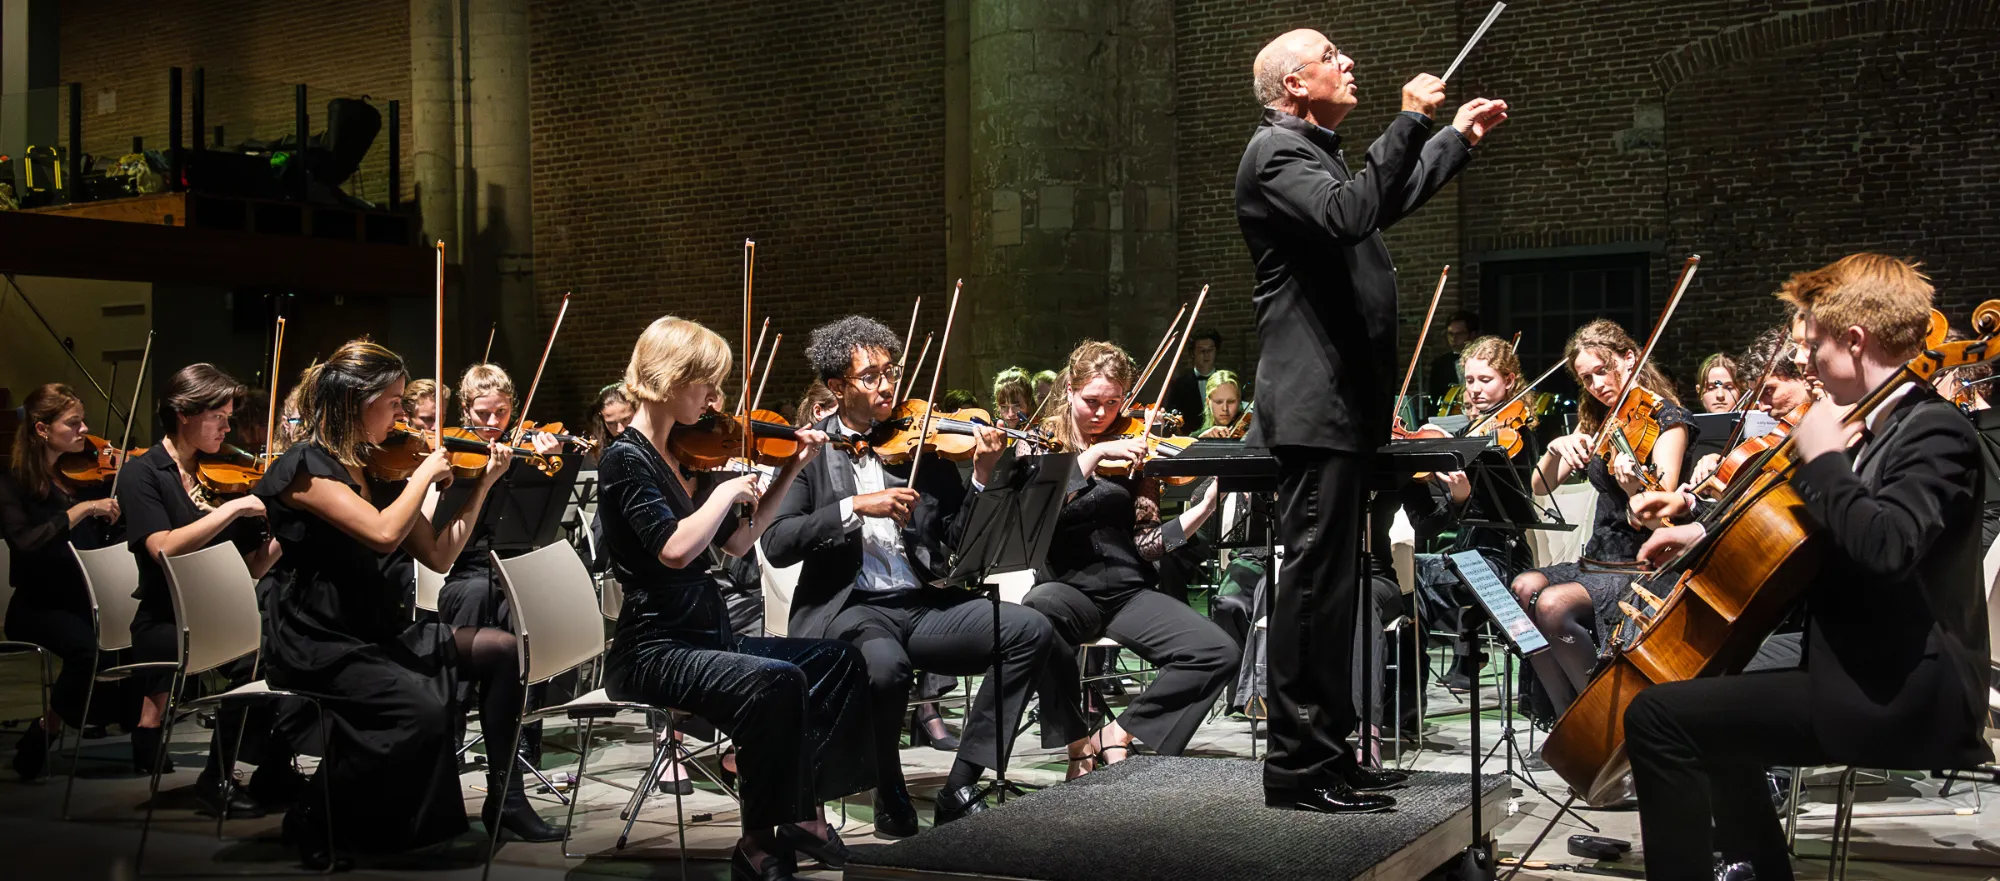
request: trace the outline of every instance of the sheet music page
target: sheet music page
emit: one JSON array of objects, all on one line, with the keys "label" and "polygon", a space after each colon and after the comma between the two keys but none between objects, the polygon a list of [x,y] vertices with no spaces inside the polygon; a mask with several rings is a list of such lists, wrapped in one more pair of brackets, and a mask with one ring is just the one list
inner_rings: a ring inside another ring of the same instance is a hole
[{"label": "sheet music page", "polygon": [[1492,569],[1491,565],[1476,551],[1468,550],[1448,555],[1461,579],[1472,589],[1482,605],[1525,656],[1548,647],[1547,641],[1520,607],[1513,594]]}]

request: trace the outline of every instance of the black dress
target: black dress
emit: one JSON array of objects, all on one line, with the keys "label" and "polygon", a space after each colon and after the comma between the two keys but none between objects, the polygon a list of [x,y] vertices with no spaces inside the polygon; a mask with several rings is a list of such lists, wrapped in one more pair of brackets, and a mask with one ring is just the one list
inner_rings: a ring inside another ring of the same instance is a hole
[{"label": "black dress", "polygon": [[[814,819],[818,804],[874,786],[875,768],[868,745],[870,720],[866,671],[860,650],[844,641],[741,637],[731,631],[726,606],[711,574],[706,553],[685,569],[667,567],[658,556],[682,518],[692,515],[716,483],[705,479],[691,499],[662,456],[637,428],[629,427],[608,445],[599,464],[603,550],[626,597],[606,661],[604,684],[613,699],[645,702],[695,713],[731,736],[738,746],[744,828],[754,830]],[[716,541],[730,534],[726,525]]]},{"label": "black dress", "polygon": [[[271,530],[283,548],[266,613],[264,668],[271,685],[317,698],[328,712],[329,736],[314,787],[330,787],[336,846],[378,853],[405,850],[452,838],[468,828],[455,761],[454,648],[449,629],[435,622],[412,623],[403,583],[391,575],[408,559],[402,551],[379,555],[325,519],[287,505],[281,494],[304,475],[340,481],[363,493],[343,465],[315,444],[293,446],[269,467],[254,491],[266,503]],[[405,483],[371,482],[365,497],[379,509],[396,500]],[[320,799],[318,790],[302,798]]]},{"label": "black dress", "polygon": [[68,520],[69,508],[92,497],[88,489],[74,496],[54,484],[44,498],[31,498],[10,474],[0,473],[0,535],[9,547],[9,582],[15,590],[5,612],[4,630],[8,638],[37,644],[64,660],[52,689],[51,706],[64,720],[79,727],[96,647],[90,599],[80,568],[68,545],[89,549],[107,547],[118,541],[123,527],[92,516],[71,527]]},{"label": "black dress", "polygon": [[[1632,528],[1627,519],[1628,497],[1602,457],[1593,457],[1588,468],[1588,479],[1597,492],[1592,535],[1582,550],[1583,559],[1607,563],[1628,563],[1637,559],[1637,553],[1653,530]],[[1594,611],[1594,637],[1600,649],[1607,643],[1612,626],[1624,617],[1617,604],[1632,597],[1630,586],[1634,576],[1628,572],[1583,572],[1578,562],[1563,562],[1533,570],[1542,574],[1550,585],[1571,582],[1581,583],[1590,595]],[[1657,419],[1662,433],[1676,426],[1686,426],[1689,432],[1693,431],[1691,412],[1680,406],[1668,402]]]},{"label": "black dress", "polygon": [[[1074,492],[1059,514],[1047,558],[1047,579],[1028,594],[1022,604],[1045,614],[1061,639],[1072,645],[1083,645],[1108,635],[1158,668],[1158,675],[1118,718],[1121,727],[1162,755],[1181,755],[1221,690],[1234,680],[1241,661],[1242,649],[1221,627],[1156,589],[1158,578],[1153,563],[1167,551],[1154,500],[1140,495],[1140,480],[1122,477],[1097,476],[1071,484]],[[1143,551],[1137,533],[1146,538]]]}]

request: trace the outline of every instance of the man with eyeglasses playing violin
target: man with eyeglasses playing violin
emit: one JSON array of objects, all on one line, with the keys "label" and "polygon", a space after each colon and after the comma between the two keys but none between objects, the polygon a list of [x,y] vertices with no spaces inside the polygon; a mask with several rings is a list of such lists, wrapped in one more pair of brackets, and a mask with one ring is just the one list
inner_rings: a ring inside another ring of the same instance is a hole
[{"label": "man with eyeglasses playing violin", "polygon": [[1402,774],[1365,769],[1347,739],[1359,722],[1352,687],[1358,579],[1355,536],[1361,531],[1365,457],[1389,440],[1392,405],[1383,368],[1397,363],[1396,271],[1379,233],[1418,209],[1470,161],[1472,147],[1508,117],[1506,102],[1481,98],[1461,106],[1452,125],[1432,135],[1431,116],[1445,101],[1444,81],[1423,73],[1402,87],[1402,111],[1367,150],[1363,170],[1350,173],[1336,128],[1359,102],[1353,61],[1317,30],[1299,29],[1280,36],[1260,50],[1253,64],[1254,92],[1265,113],[1240,162],[1234,193],[1237,216],[1257,272],[1253,301],[1262,349],[1255,380],[1260,408],[1246,442],[1271,449],[1280,466],[1279,531],[1287,555],[1268,633],[1271,746],[1264,773],[1267,806],[1331,812],[1371,812],[1392,808],[1395,799],[1372,791],[1400,786]]},{"label": "man with eyeglasses playing violin", "polygon": [[[832,444],[798,476],[763,538],[765,553],[775,567],[803,563],[791,610],[789,636],[846,640],[860,647],[868,669],[879,780],[874,802],[877,832],[891,838],[916,834],[917,816],[904,784],[898,751],[914,668],[945,675],[972,675],[990,671],[995,648],[993,605],[976,593],[932,587],[933,567],[942,567],[946,530],[970,497],[953,463],[933,458],[918,470],[918,487],[907,486],[910,465],[889,465],[863,449],[851,454]],[[1084,734],[1074,658],[1042,614],[1011,602],[1000,607],[998,644],[1004,695],[986,678],[967,714],[957,758],[935,803],[937,825],[987,809],[976,782],[1008,754],[1029,694],[1040,688],[1043,747],[1059,748]],[[903,345],[889,328],[871,318],[853,315],[815,330],[805,354],[819,378],[838,400],[838,411],[813,427],[866,444],[871,431],[894,414],[899,373],[895,360]],[[972,476],[973,492],[986,486],[1008,442],[1000,430],[981,431]]]}]

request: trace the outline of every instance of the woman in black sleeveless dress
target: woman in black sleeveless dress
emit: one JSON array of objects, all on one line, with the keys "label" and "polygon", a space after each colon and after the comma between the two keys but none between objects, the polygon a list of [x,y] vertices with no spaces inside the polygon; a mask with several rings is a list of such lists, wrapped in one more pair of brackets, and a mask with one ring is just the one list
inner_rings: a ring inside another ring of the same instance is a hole
[{"label": "woman in black sleeveless dress", "polygon": [[[355,340],[303,375],[301,438],[269,467],[254,492],[266,504],[272,532],[284,548],[267,614],[264,665],[271,685],[317,698],[327,710],[330,731],[319,769],[284,827],[309,866],[327,864],[327,818],[319,813],[326,790],[332,792],[332,843],[342,850],[398,852],[449,839],[467,828],[457,771],[453,694],[459,677],[478,680],[482,697],[482,728],[488,744],[514,744],[523,697],[514,635],[495,628],[454,628],[428,621],[413,623],[403,580],[409,557],[441,570],[459,553],[487,490],[511,461],[511,451],[497,445],[471,500],[456,519],[435,528],[420,511],[427,485],[449,479],[451,467],[439,452],[426,459],[407,480],[379,481],[364,472],[364,452],[387,437],[398,415],[406,371],[400,357],[374,343]],[[527,840],[555,840],[562,837],[530,808],[508,761],[489,762],[488,793],[481,819]]]},{"label": "woman in black sleeveless dress", "polygon": [[[760,492],[759,477],[688,473],[670,450],[667,436],[676,424],[690,424],[720,399],[717,387],[729,368],[730,350],[720,337],[695,322],[663,316],[641,334],[626,372],[625,387],[638,406],[630,425],[606,447],[599,464],[603,548],[626,594],[603,679],[610,697],[684,709],[714,724],[737,742],[743,833],[732,859],[732,877],[739,879],[786,879],[795,871],[794,851],[803,852],[832,869],[845,865],[846,849],[824,817],[821,802],[868,789],[874,782],[865,666],[859,649],[844,641],[740,637],[731,632],[727,610],[710,572],[709,546],[719,543],[729,555],[747,556],[798,472],[826,440],[822,432],[801,430],[801,449]],[[743,502],[757,504],[755,517],[745,522],[731,510]]]}]

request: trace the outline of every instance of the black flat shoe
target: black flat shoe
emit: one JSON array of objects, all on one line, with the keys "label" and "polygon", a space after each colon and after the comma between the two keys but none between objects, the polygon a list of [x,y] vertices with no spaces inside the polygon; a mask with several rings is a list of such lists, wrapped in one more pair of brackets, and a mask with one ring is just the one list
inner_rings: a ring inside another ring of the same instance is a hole
[{"label": "black flat shoe", "polygon": [[47,731],[38,719],[30,723],[29,727],[17,744],[12,766],[23,782],[35,782],[46,774],[49,743]]},{"label": "black flat shoe", "polygon": [[787,860],[774,855],[767,854],[762,868],[753,866],[740,846],[733,851],[731,859],[731,881],[792,881],[795,877],[792,869]]},{"label": "black flat shoe", "polygon": [[266,816],[267,810],[232,780],[204,773],[196,781],[196,800],[198,804],[198,812],[208,816],[223,815],[226,808],[226,816],[231,819],[252,819]]},{"label": "black flat shoe", "polygon": [[1342,783],[1329,786],[1287,790],[1267,788],[1265,795],[1267,807],[1328,813],[1367,813],[1384,811],[1394,808],[1396,802],[1394,798],[1384,795],[1355,792]]},{"label": "black flat shoe", "polygon": [[935,799],[934,825],[940,825],[988,810],[989,806],[985,802],[980,789],[976,784],[970,784],[954,790],[942,790]]},{"label": "black flat shoe", "polygon": [[1397,769],[1357,767],[1342,772],[1342,778],[1347,787],[1358,792],[1376,791],[1395,788],[1405,785],[1410,778],[1409,773]]},{"label": "black flat shoe", "polygon": [[873,801],[874,821],[877,836],[896,839],[912,837],[919,832],[919,816],[906,791],[900,787],[885,797],[882,788],[878,787]]},{"label": "black flat shoe", "polygon": [[792,824],[777,826],[777,832],[797,853],[805,855],[827,869],[843,870],[852,854],[838,835],[837,830],[829,827],[824,842],[809,831]]}]

